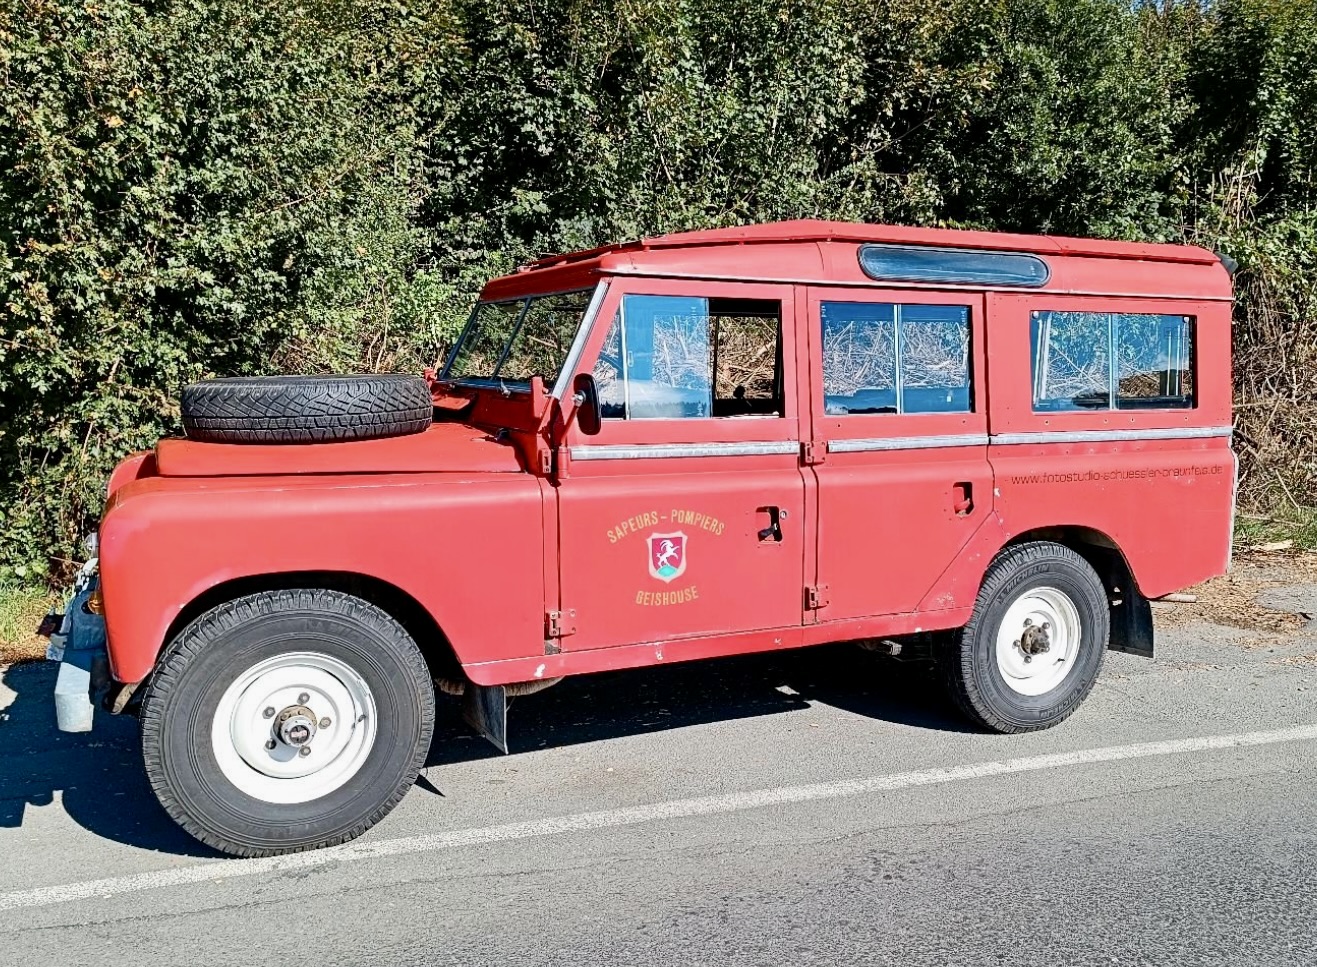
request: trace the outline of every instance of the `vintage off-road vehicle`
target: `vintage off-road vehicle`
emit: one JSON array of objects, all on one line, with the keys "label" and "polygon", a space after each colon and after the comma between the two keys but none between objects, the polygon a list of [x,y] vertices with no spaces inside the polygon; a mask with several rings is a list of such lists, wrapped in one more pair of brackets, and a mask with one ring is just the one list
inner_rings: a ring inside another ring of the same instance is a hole
[{"label": "vintage off-road vehicle", "polygon": [[983,728],[1009,733],[1049,727],[1069,716],[1093,687],[1107,648],[1152,655],[1150,600],[1221,573],[1229,566],[1236,462],[1231,449],[1230,268],[1201,248],[805,221],[673,235],[540,260],[486,286],[463,334],[437,375],[210,380],[184,391],[185,439],[167,439],[114,470],[92,564],[65,630],[64,699],[99,642],[94,615],[104,614],[113,709],[139,706],[146,771],[166,811],[197,838],[231,854],[258,855],[344,842],[381,819],[413,783],[431,740],[436,681],[461,694],[469,722],[506,751],[506,697],[578,673],[855,639],[893,650],[927,642],[959,707]]}]

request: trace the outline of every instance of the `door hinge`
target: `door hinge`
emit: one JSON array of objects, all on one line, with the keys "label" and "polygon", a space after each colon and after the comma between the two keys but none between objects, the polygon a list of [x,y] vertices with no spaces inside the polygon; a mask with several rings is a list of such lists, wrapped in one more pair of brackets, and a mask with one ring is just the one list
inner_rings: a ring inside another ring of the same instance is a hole
[{"label": "door hinge", "polygon": [[553,640],[576,634],[576,612],[573,608],[560,611],[550,611],[546,613],[546,639]]},{"label": "door hinge", "polygon": [[540,469],[540,474],[547,477],[553,475],[554,467],[554,453],[552,449],[547,448],[539,449]]},{"label": "door hinge", "polygon": [[823,463],[826,453],[826,443],[820,442],[802,442],[802,460],[805,465],[815,465]]},{"label": "door hinge", "polygon": [[827,607],[829,603],[829,586],[826,584],[821,584],[805,588],[806,606],[806,610],[818,610]]}]

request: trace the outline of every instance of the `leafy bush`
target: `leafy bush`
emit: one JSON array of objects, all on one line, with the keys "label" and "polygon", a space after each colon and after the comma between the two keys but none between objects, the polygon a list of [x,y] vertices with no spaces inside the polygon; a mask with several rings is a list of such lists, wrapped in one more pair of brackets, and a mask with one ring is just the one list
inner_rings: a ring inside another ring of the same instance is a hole
[{"label": "leafy bush", "polygon": [[550,6],[525,0],[442,0],[416,9],[398,0],[309,0],[289,7],[222,0],[0,0],[0,582],[38,582],[66,568],[79,533],[95,522],[104,475],[119,456],[177,430],[177,390],[196,377],[288,370],[421,369],[450,341],[481,281],[530,256],[656,232],[803,216],[1204,242],[1239,259],[1238,365],[1246,494],[1255,503],[1312,503],[1317,487],[1317,283],[1317,47],[1312,0],[945,0],[575,0]]}]

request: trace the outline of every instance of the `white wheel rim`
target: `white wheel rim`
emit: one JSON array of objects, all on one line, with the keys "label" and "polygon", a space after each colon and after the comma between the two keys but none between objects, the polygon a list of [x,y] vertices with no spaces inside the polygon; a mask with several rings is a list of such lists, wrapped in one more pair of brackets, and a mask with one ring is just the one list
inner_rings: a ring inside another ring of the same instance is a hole
[{"label": "white wheel rim", "polygon": [[[222,695],[211,725],[212,748],[222,774],[243,793],[269,803],[294,804],[318,799],[341,787],[358,772],[371,753],[377,733],[375,704],[369,686],[350,666],[335,658],[320,653],[300,652],[281,655],[259,662],[234,680]],[[309,718],[298,709],[310,710],[314,725],[309,738],[293,745],[304,733],[291,728],[281,731],[278,724],[304,722]]]},{"label": "white wheel rim", "polygon": [[1008,686],[1016,693],[1027,696],[1037,696],[1052,690],[1064,681],[1075,665],[1082,638],[1082,625],[1076,605],[1066,593],[1051,587],[1039,587],[1024,592],[1010,605],[999,626],[996,641],[996,657],[998,668]]}]

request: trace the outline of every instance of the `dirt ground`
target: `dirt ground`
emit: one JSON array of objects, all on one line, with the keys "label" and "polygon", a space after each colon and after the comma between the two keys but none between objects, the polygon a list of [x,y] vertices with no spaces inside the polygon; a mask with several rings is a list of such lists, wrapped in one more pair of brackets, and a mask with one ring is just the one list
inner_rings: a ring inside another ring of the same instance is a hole
[{"label": "dirt ground", "polygon": [[1154,602],[1157,623],[1176,625],[1200,621],[1272,634],[1291,634],[1314,620],[1314,615],[1273,609],[1257,601],[1260,594],[1269,589],[1317,583],[1317,553],[1284,550],[1273,551],[1251,550],[1237,551],[1230,573],[1188,589],[1184,593],[1197,599],[1192,602]]}]

